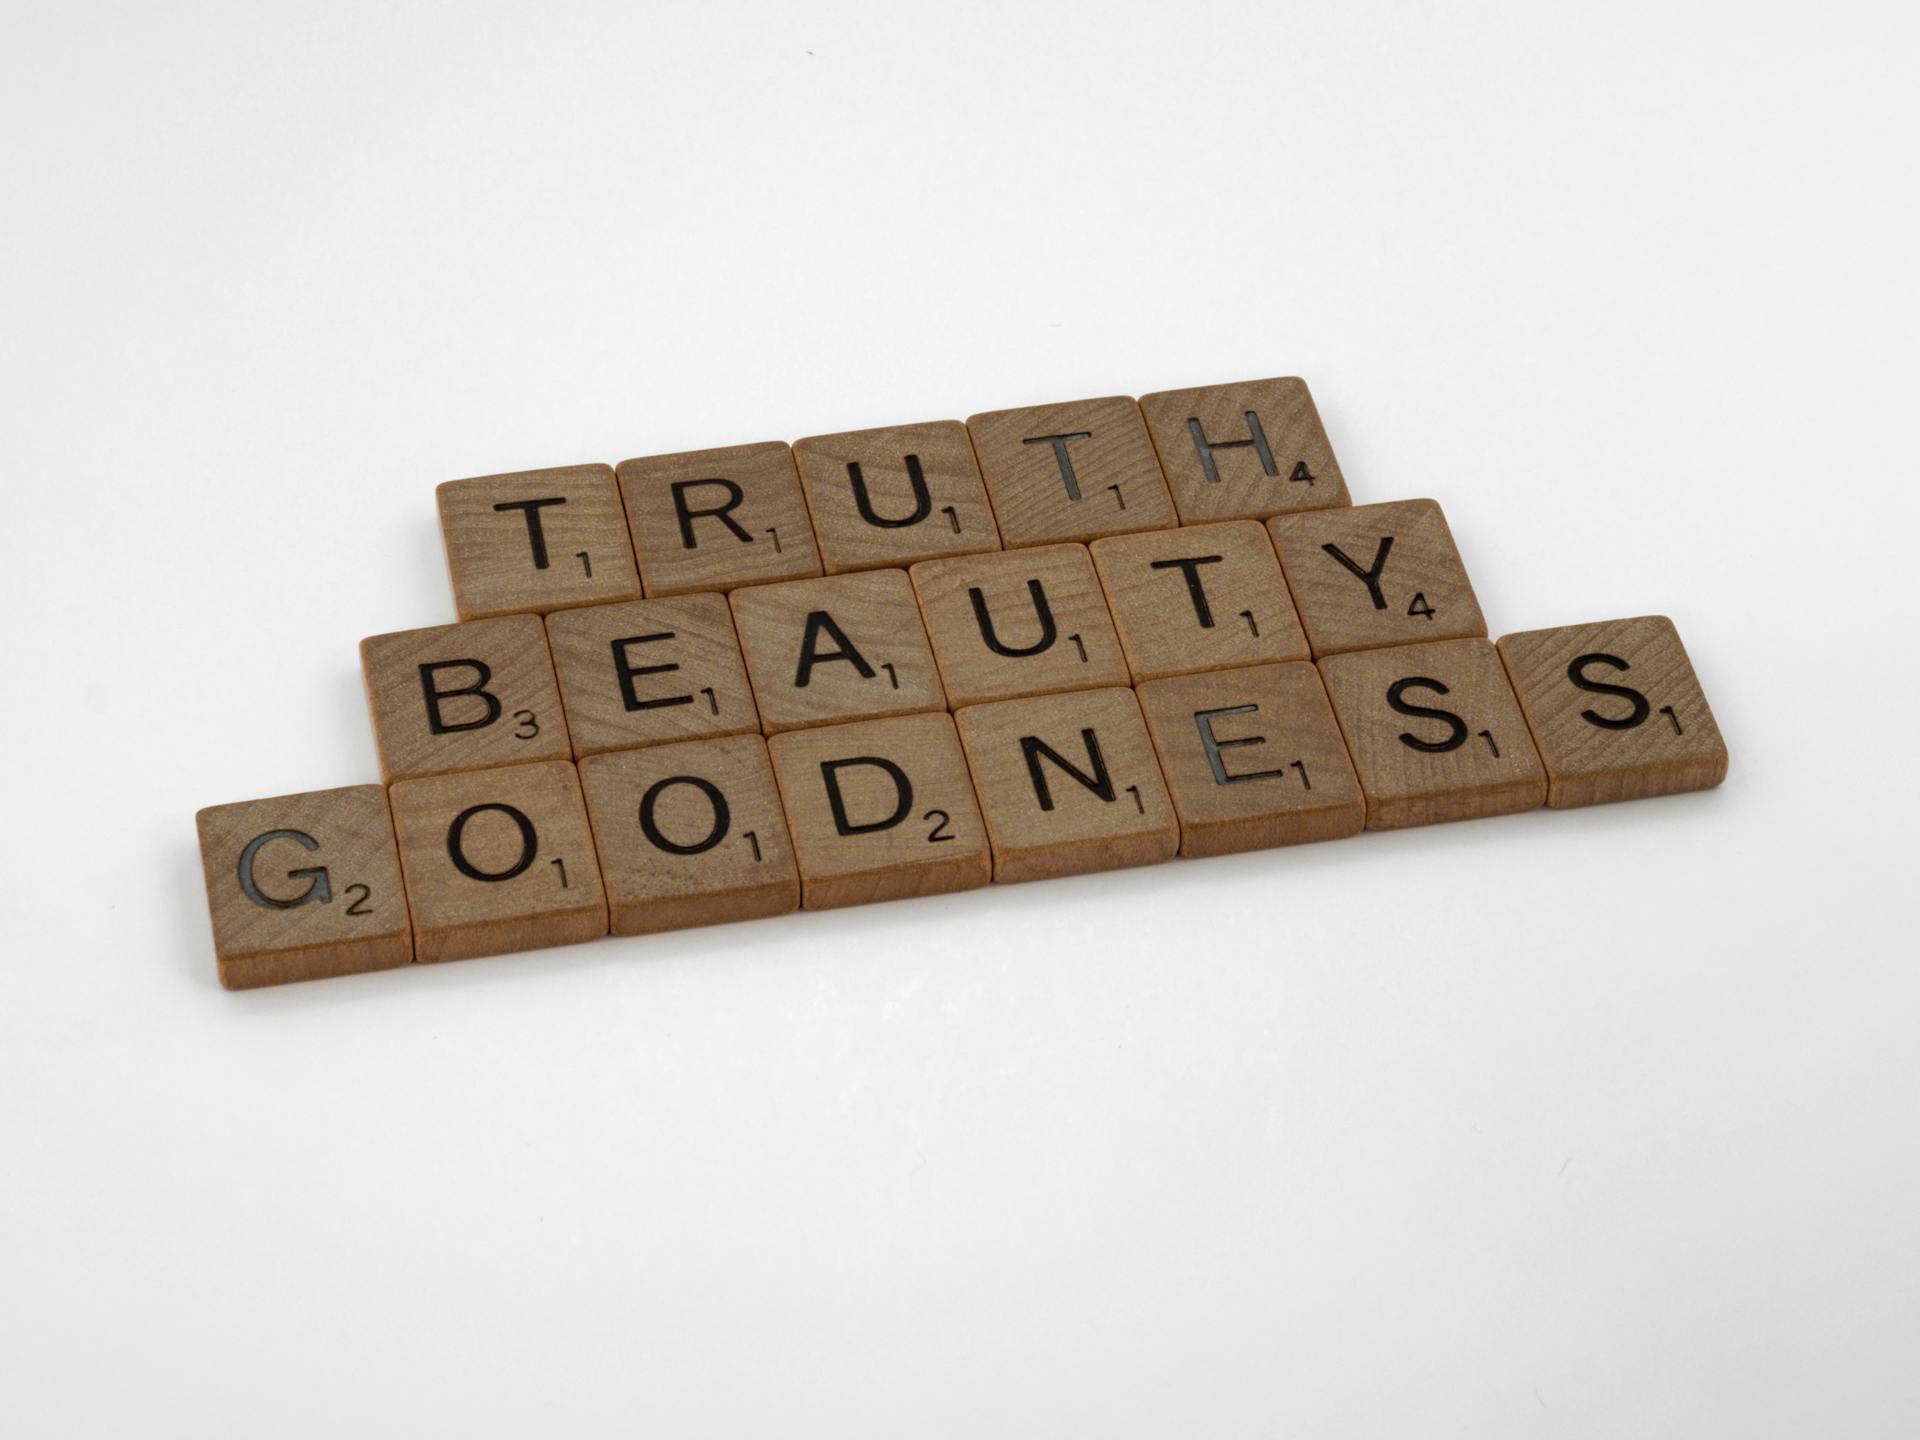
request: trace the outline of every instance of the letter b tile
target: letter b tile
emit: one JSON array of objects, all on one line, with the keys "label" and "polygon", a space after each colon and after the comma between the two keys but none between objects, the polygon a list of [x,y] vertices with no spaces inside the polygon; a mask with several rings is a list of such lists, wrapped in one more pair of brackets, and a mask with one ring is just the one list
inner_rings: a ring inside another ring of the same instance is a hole
[{"label": "letter b tile", "polygon": [[541,618],[535,615],[514,616],[386,634],[362,640],[360,651],[382,771],[387,782],[423,775],[571,757],[570,742]]},{"label": "letter b tile", "polygon": [[207,807],[196,815],[220,981],[228,989],[243,989],[408,965],[413,955],[411,931],[385,789],[375,784]]},{"label": "letter b tile", "polygon": [[390,787],[393,818],[414,926],[417,961],[424,963],[491,955],[589,940],[607,934],[608,916],[601,875],[574,765],[563,761],[407,780]]},{"label": "letter b tile", "polygon": [[789,822],[802,883],[803,907],[815,910],[965,890],[988,884],[992,869],[988,841],[951,716],[941,712],[796,731],[773,736],[767,744]]}]

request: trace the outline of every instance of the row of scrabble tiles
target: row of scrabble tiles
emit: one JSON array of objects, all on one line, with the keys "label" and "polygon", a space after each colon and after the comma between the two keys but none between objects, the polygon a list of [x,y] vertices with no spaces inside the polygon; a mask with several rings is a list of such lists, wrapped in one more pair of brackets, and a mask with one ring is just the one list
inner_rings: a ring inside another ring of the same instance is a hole
[{"label": "row of scrabble tiles", "polygon": [[1486,624],[1440,506],[1427,499],[1164,530],[920,562],[916,565],[741,587],[727,593],[660,597],[432,627],[367,638],[361,650],[384,779],[393,781],[460,769],[568,758],[672,741],[782,730],[962,707],[1025,696],[1134,684],[1204,670],[1309,659],[1412,642],[1487,636]]},{"label": "row of scrabble tiles", "polygon": [[459,617],[468,620],[853,572],[965,555],[1347,506],[1348,489],[1304,380],[1289,377],[1027,407],[946,420],[634,459],[472,478],[440,485],[438,504]]},{"label": "row of scrabble tiles", "polygon": [[222,983],[239,988],[638,933],[1036,879],[1347,836],[1358,832],[1708,788],[1725,776],[1727,754],[1678,634],[1664,617],[1644,617],[1504,636],[1446,640],[1172,676],[1139,684],[1037,696],[761,735],[748,733],[477,770],[215,807],[198,816]]}]

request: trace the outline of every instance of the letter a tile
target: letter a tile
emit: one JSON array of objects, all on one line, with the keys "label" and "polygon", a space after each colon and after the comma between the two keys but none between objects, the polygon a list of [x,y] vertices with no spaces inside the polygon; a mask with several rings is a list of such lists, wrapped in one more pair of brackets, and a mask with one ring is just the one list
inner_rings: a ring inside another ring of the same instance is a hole
[{"label": "letter a tile", "polygon": [[1718,785],[1727,774],[1728,752],[1676,628],[1662,615],[1514,633],[1503,638],[1498,647],[1549,773],[1548,806],[1566,808],[1704,789]]},{"label": "letter a tile", "polygon": [[1546,797],[1546,774],[1496,651],[1484,639],[1462,639],[1332,656],[1317,663],[1367,800],[1367,829],[1389,829],[1525,811],[1542,805]]},{"label": "letter a tile", "polygon": [[408,777],[572,757],[570,743],[542,621],[533,614],[370,636],[361,642],[361,658],[383,776],[390,783]]},{"label": "letter a tile", "polygon": [[1304,380],[1282,377],[1142,395],[1139,401],[1182,523],[1189,525],[1225,519],[1263,519],[1278,514],[1350,505],[1349,493]]},{"label": "letter a tile", "polygon": [[580,763],[580,775],[611,907],[613,933],[632,935],[784,914],[798,908],[800,889],[789,832],[763,739],[757,735],[742,735],[590,757]]},{"label": "letter a tile", "polygon": [[197,825],[221,983],[231,990],[406,966],[412,959],[412,937],[385,789],[377,785],[359,786],[207,807],[198,813]]},{"label": "letter a tile", "polygon": [[1141,684],[1137,693],[1181,824],[1181,854],[1196,857],[1345,837],[1360,832],[1365,820],[1365,799],[1316,667],[1303,661],[1174,677]]},{"label": "letter a tile", "polygon": [[516,613],[534,613],[640,597],[641,585],[613,471],[606,465],[584,465],[451,481],[438,486],[437,499],[458,614],[466,621]]},{"label": "letter a tile", "polygon": [[1173,857],[1180,841],[1179,825],[1133,691],[1109,689],[1002,702],[966,708],[955,717],[990,836],[996,882],[1017,882],[1155,863]]},{"label": "letter a tile", "polygon": [[789,821],[802,882],[804,908],[816,910],[973,889],[988,883],[992,867],[987,838],[951,716],[934,713],[795,731],[773,736],[767,745]]},{"label": "letter a tile", "polygon": [[941,421],[811,437],[796,442],[794,448],[825,570],[829,574],[909,564],[924,559],[1000,549],[1001,543],[966,427],[955,421]]},{"label": "letter a tile", "polygon": [[943,709],[947,703],[908,575],[896,569],[740,588],[729,596],[764,730],[769,734],[787,729]]},{"label": "letter a tile", "polygon": [[1126,684],[1131,678],[1087,549],[1074,543],[921,563],[910,571],[950,704],[955,707],[1026,695]]},{"label": "letter a tile", "polygon": [[389,790],[394,822],[415,931],[416,959],[422,963],[456,960],[584,941],[607,934],[608,914],[599,867],[574,765],[564,761],[405,780]]}]

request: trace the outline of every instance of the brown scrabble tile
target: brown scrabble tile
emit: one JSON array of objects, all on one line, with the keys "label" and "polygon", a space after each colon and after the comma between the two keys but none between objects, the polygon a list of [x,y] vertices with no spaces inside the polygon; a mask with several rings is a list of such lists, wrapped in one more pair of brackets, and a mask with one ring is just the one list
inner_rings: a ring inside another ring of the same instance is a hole
[{"label": "brown scrabble tile", "polygon": [[1432,500],[1417,499],[1274,519],[1268,526],[1315,657],[1349,651],[1458,638],[1485,638],[1487,627],[1441,508]]},{"label": "brown scrabble tile", "polygon": [[1366,797],[1368,829],[1390,829],[1523,811],[1541,806],[1546,796],[1546,775],[1497,653],[1485,639],[1463,639],[1335,655],[1318,664]]},{"label": "brown scrabble tile", "polygon": [[385,790],[374,784],[206,807],[196,817],[220,981],[231,990],[391,968],[408,964],[413,956],[412,935]]},{"label": "brown scrabble tile", "polygon": [[942,712],[789,732],[772,737],[767,744],[792,834],[806,908],[816,910],[965,890],[988,884],[992,868],[987,838],[952,718]]},{"label": "brown scrabble tile", "polygon": [[1181,841],[1178,823],[1134,693],[1127,689],[1109,689],[1000,702],[963,709],[955,717],[991,842],[996,882],[1016,882],[1155,863],[1173,857]]},{"label": "brown scrabble tile", "polygon": [[469,620],[525,612],[533,613],[639,597],[641,587],[614,473],[607,465],[583,465],[443,482],[436,492],[458,615]]},{"label": "brown scrabble tile", "polygon": [[1308,645],[1267,532],[1254,521],[1237,521],[1097,540],[1090,551],[1135,681],[1194,672],[1308,658]]},{"label": "brown scrabble tile", "polygon": [[463,959],[583,941],[607,934],[608,913],[601,878],[574,765],[550,762],[402,781],[389,789],[393,818],[414,926],[416,957],[420,963]]},{"label": "brown scrabble tile", "polygon": [[1139,402],[1182,524],[1240,518],[1263,519],[1277,514],[1349,506],[1348,490],[1304,380],[1280,377],[1142,395]]},{"label": "brown scrabble tile", "polygon": [[1365,822],[1365,799],[1316,667],[1301,661],[1161,679],[1140,685],[1137,694],[1179,819],[1183,856],[1206,856],[1345,837],[1360,832]]},{"label": "brown scrabble tile", "polygon": [[616,934],[640,934],[784,914],[797,909],[801,891],[788,828],[763,739],[758,734],[688,742],[586,758],[578,767]]},{"label": "brown scrabble tile", "polygon": [[408,777],[572,757],[542,620],[533,614],[370,636],[360,643],[361,658],[383,776],[390,783]]},{"label": "brown scrabble tile", "polygon": [[943,709],[946,701],[908,575],[896,569],[738,589],[729,598],[765,732]]},{"label": "brown scrabble tile", "polygon": [[560,612],[546,618],[547,634],[575,755],[582,756],[655,744],[758,732],[760,723],[725,595],[714,594],[652,599]]},{"label": "brown scrabble tile", "polygon": [[910,574],[951,707],[1021,696],[1129,683],[1129,673],[1086,547],[1069,544],[926,562],[914,566]]},{"label": "brown scrabble tile", "polygon": [[940,421],[810,437],[796,442],[794,449],[825,571],[830,574],[909,564],[922,559],[997,550],[1001,543],[966,428],[957,421]]},{"label": "brown scrabble tile", "polygon": [[1095,539],[1100,536],[1170,527],[1179,523],[1136,401],[1121,396],[1004,410],[974,415],[966,422],[1004,544],[1008,548]]},{"label": "brown scrabble tile", "polygon": [[822,569],[809,515],[790,447],[780,441],[624,460],[617,471],[647,596],[728,590],[743,585],[820,575]]},{"label": "brown scrabble tile", "polygon": [[1549,775],[1548,806],[1566,808],[1710,788],[1725,779],[1729,755],[1678,633],[1667,616],[1646,616],[1510,634],[1497,645]]}]

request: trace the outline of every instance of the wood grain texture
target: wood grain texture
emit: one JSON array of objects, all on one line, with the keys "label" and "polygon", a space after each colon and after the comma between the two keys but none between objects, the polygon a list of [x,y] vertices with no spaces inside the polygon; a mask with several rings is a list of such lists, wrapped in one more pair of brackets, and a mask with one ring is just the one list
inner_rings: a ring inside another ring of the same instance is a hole
[{"label": "wood grain texture", "polygon": [[955,717],[992,847],[995,881],[1010,883],[1156,863],[1173,857],[1180,843],[1179,825],[1133,691],[1118,688],[1006,701],[962,709]]},{"label": "wood grain texture", "polygon": [[1365,827],[1365,799],[1316,666],[1299,661],[1161,679],[1138,686],[1137,694],[1180,824],[1182,856],[1199,857],[1348,837]]},{"label": "wood grain texture", "polygon": [[362,640],[360,653],[382,772],[387,782],[431,774],[572,757],[569,737],[541,618],[534,615],[515,616],[391,633]]},{"label": "wood grain texture", "polygon": [[910,574],[950,706],[955,707],[1019,696],[1127,684],[1130,676],[1093,566],[1085,546],[1066,544],[924,562],[913,567]]},{"label": "wood grain texture", "polygon": [[986,833],[951,716],[935,713],[789,732],[772,737],[767,744],[794,842],[805,908],[816,910],[961,891],[987,885],[993,869]]},{"label": "wood grain texture", "polygon": [[1308,659],[1308,645],[1267,532],[1255,521],[1235,521],[1097,540],[1090,551],[1135,681],[1209,670]]},{"label": "wood grain texture", "polygon": [[1686,651],[1671,620],[1654,615],[1515,633],[1502,638],[1497,646],[1549,775],[1548,806],[1568,808],[1712,788],[1722,782],[1728,769],[1728,752]]},{"label": "wood grain texture", "polygon": [[550,762],[403,781],[390,787],[389,795],[415,935],[416,960],[424,964],[586,941],[607,934],[608,916],[601,876],[574,765]]},{"label": "wood grain texture", "polygon": [[729,597],[764,731],[768,734],[802,727],[944,709],[946,700],[908,575],[901,570],[881,570],[738,589]]},{"label": "wood grain texture", "polygon": [[764,741],[757,733],[588,757],[578,767],[616,935],[634,935],[786,914],[799,907],[800,887],[791,841]]},{"label": "wood grain texture", "polygon": [[399,967],[413,960],[412,935],[385,790],[376,784],[210,806],[197,812],[196,821],[220,982],[228,989],[243,989]]},{"label": "wood grain texture", "polygon": [[1157,457],[1136,401],[1124,395],[980,413],[966,421],[1003,543],[1007,548],[1093,540],[1101,536],[1170,527],[1178,523]]},{"label": "wood grain texture", "polygon": [[603,463],[512,473],[447,482],[437,488],[438,508],[458,614],[468,620],[518,613],[534,613],[640,597],[641,584],[613,471]]},{"label": "wood grain texture", "polygon": [[1345,653],[1317,662],[1367,801],[1367,828],[1390,829],[1526,811],[1542,805],[1546,796],[1546,774],[1497,653],[1485,639],[1458,639],[1429,644]]},{"label": "wood grain texture", "polygon": [[795,443],[794,450],[825,571],[830,574],[910,564],[920,560],[1000,549],[1000,539],[966,428],[957,421],[939,421],[809,437]]},{"label": "wood grain texture", "polygon": [[783,442],[768,442],[625,460],[616,469],[646,594],[651,597],[729,590],[738,586],[821,575],[821,561],[791,448]]},{"label": "wood grain texture", "polygon": [[1485,638],[1488,629],[1441,508],[1431,499],[1416,499],[1274,519],[1268,527],[1315,657],[1357,650],[1462,638]]},{"label": "wood grain texture", "polygon": [[760,722],[726,598],[718,594],[698,594],[571,610],[546,617],[550,651],[576,757],[649,745],[758,732]]},{"label": "wood grain texture", "polygon": [[1292,377],[1238,382],[1143,395],[1139,402],[1181,523],[1190,525],[1225,519],[1263,519],[1276,514],[1348,506],[1351,498],[1305,381]]}]

